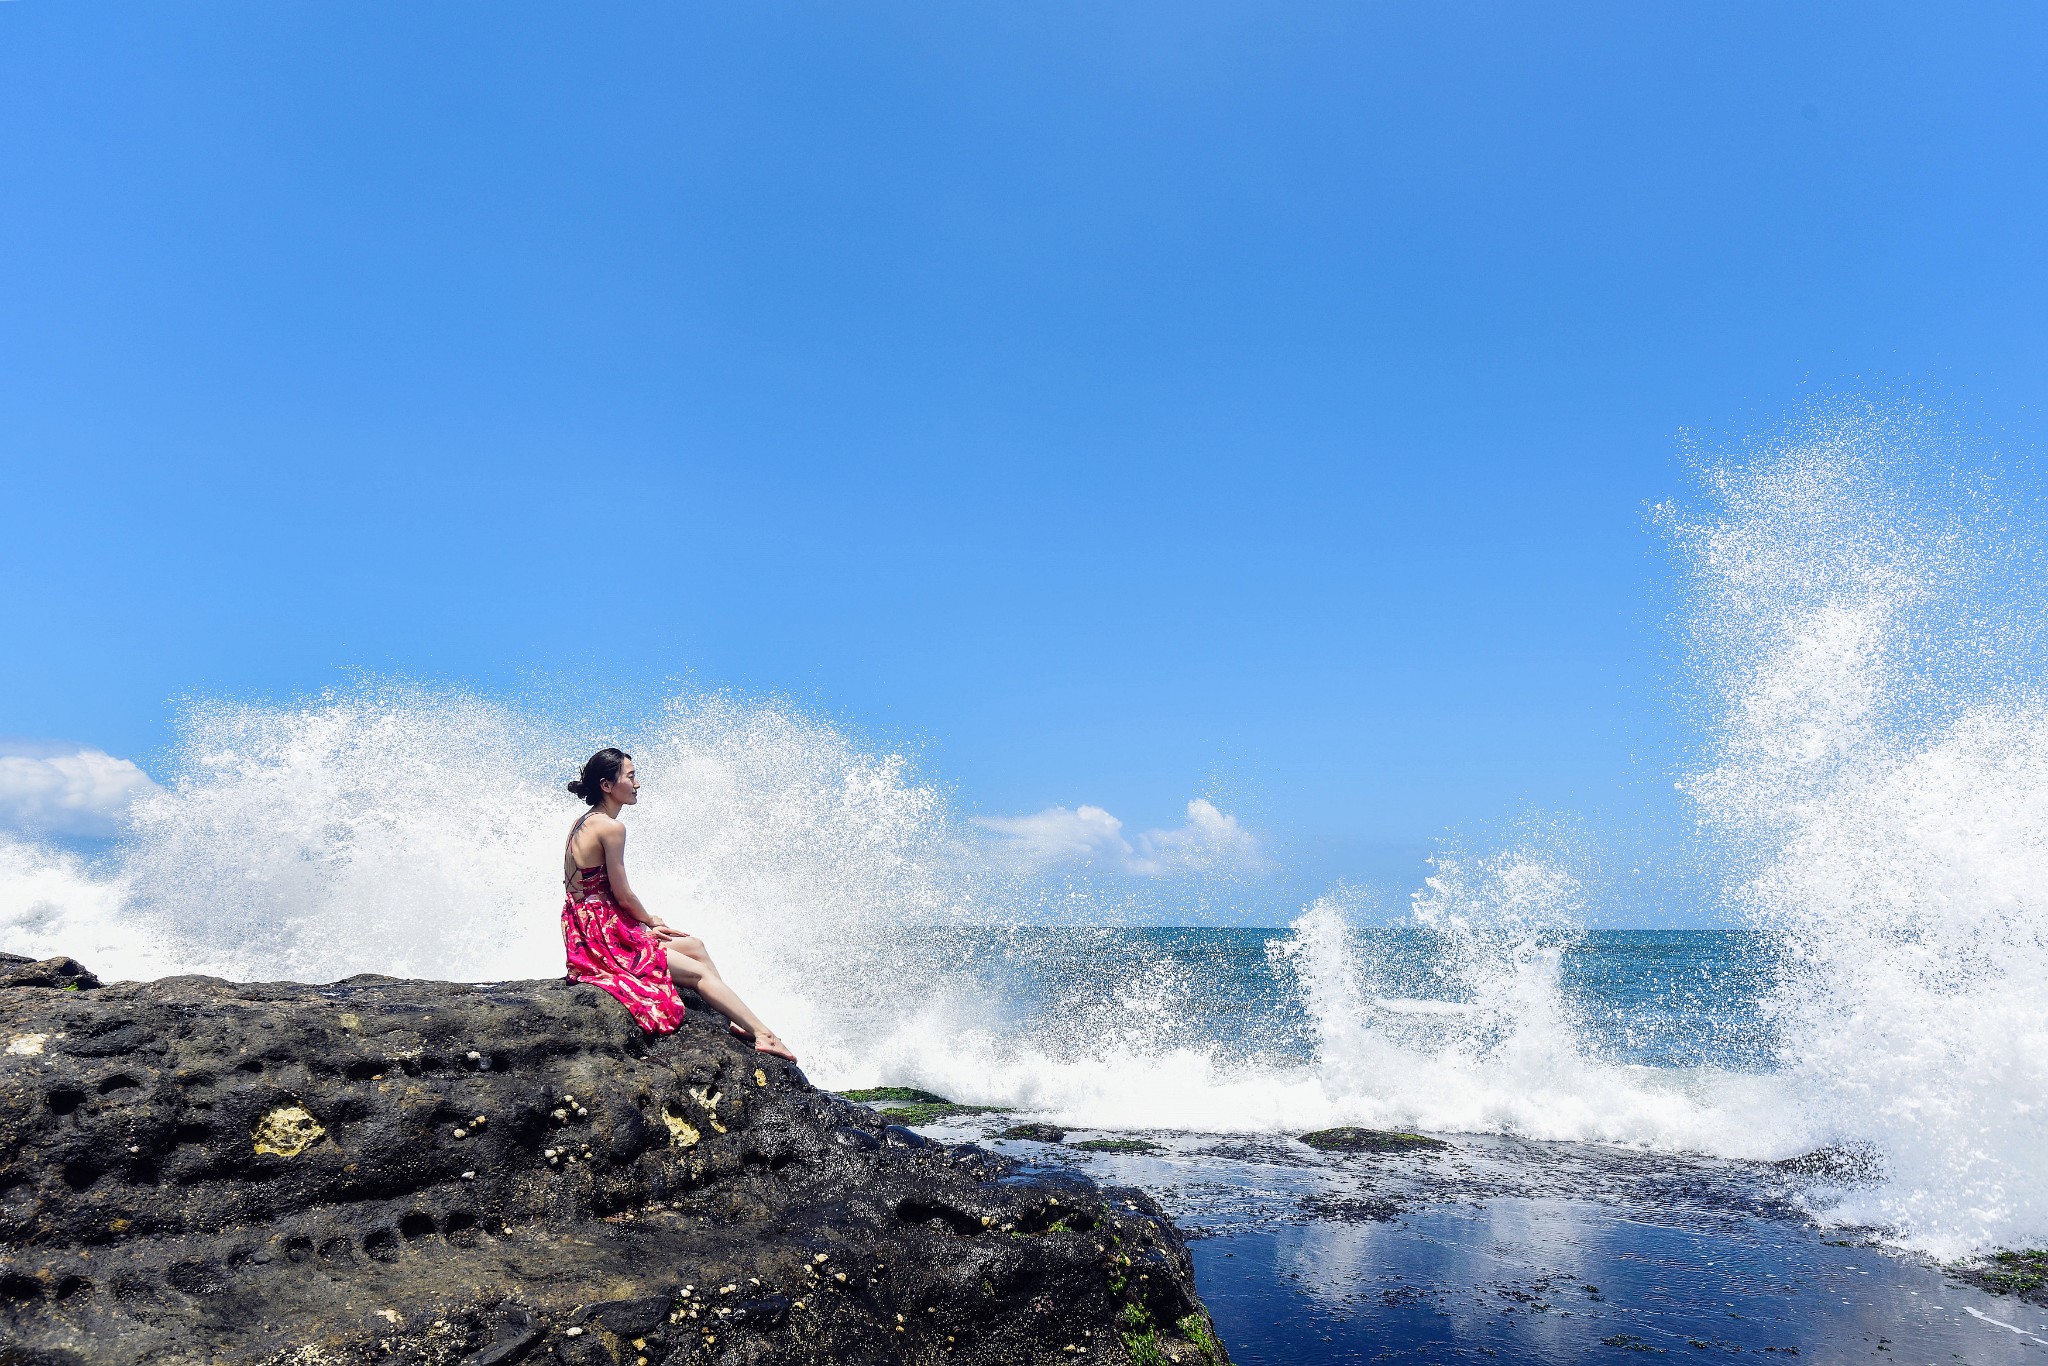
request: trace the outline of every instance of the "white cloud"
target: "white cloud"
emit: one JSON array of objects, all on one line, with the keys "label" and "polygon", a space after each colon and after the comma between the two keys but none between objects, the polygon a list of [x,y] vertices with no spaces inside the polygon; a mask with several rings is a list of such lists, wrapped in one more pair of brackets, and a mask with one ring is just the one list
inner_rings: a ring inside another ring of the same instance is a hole
[{"label": "white cloud", "polygon": [[91,748],[16,744],[0,749],[0,827],[39,833],[95,835],[113,834],[134,799],[156,787],[136,764]]},{"label": "white cloud", "polygon": [[1187,805],[1187,822],[1175,829],[1146,831],[1137,837],[1138,861],[1149,866],[1133,867],[1133,871],[1147,872],[1186,871],[1260,871],[1270,866],[1254,835],[1231,816],[1204,799],[1192,799]]},{"label": "white cloud", "polygon": [[1100,860],[1119,865],[1134,852],[1122,833],[1122,822],[1103,808],[1084,804],[1076,810],[1056,806],[1025,816],[977,818],[976,823],[1001,835],[1006,851],[1029,864],[1093,863]]},{"label": "white cloud", "polygon": [[1098,866],[1139,876],[1159,876],[1195,872],[1256,872],[1271,866],[1252,832],[1204,798],[1188,802],[1186,823],[1173,829],[1150,829],[1127,837],[1120,820],[1102,807],[1086,805],[1073,809],[1057,806],[1024,816],[978,818],[976,823],[1000,836],[1004,852],[1028,867],[1043,869],[1066,864]]}]

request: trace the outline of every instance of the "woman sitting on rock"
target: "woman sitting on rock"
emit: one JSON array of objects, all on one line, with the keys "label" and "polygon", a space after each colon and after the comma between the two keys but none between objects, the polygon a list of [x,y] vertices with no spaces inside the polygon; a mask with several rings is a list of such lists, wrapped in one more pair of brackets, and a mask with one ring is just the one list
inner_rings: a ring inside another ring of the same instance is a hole
[{"label": "woman sitting on rock", "polygon": [[630,887],[624,867],[625,828],[618,818],[623,807],[637,803],[638,788],[632,758],[615,747],[595,753],[567,788],[592,806],[572,827],[564,857],[566,899],[561,918],[570,980],[598,985],[621,1002],[645,1030],[664,1034],[680,1026],[686,1012],[678,988],[689,987],[729,1020],[733,1034],[752,1041],[757,1050],[795,1061],[795,1054],[758,1019],[723,980],[700,939],[673,929],[647,911]]}]

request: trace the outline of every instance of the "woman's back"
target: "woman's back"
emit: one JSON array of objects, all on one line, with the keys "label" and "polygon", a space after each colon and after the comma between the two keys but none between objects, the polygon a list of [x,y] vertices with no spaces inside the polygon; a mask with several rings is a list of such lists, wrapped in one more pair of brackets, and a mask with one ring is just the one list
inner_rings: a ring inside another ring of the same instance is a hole
[{"label": "woman's back", "polygon": [[564,882],[573,895],[582,884],[603,881],[609,861],[604,841],[607,829],[618,825],[617,821],[596,810],[584,813],[572,828],[564,853]]}]

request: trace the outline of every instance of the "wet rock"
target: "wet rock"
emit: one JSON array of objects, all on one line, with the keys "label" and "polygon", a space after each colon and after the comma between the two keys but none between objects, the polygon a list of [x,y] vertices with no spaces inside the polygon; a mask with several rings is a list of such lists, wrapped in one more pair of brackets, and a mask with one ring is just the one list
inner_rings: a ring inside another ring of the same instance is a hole
[{"label": "wet rock", "polygon": [[1073,1362],[1067,1344],[1090,1343],[1087,1359],[1115,1364],[1221,1362],[1183,1244],[1148,1197],[1057,1174],[1033,1174],[980,1147],[936,1145],[810,1086],[798,1068],[749,1051],[700,1005],[677,1034],[651,1039],[602,991],[555,981],[477,986],[362,977],[327,986],[188,978],[93,987],[87,972],[7,959],[0,1007],[0,1360],[13,1362],[432,1363],[715,1363]]},{"label": "wet rock", "polygon": [[1132,1138],[1098,1138],[1078,1141],[1069,1146],[1088,1151],[1116,1153],[1146,1153],[1162,1151],[1162,1145],[1148,1140]]},{"label": "wet rock", "polygon": [[1346,1223],[1385,1222],[1398,1218],[1404,1211],[1404,1206],[1397,1200],[1366,1195],[1319,1194],[1306,1197],[1301,1202],[1301,1211],[1312,1219]]},{"label": "wet rock", "polygon": [[843,1099],[865,1104],[885,1103],[910,1104],[953,1105],[949,1099],[931,1092],[916,1088],[895,1086],[884,1086],[849,1091],[841,1093]]},{"label": "wet rock", "polygon": [[38,961],[19,955],[0,953],[0,988],[15,987],[39,987],[61,990],[89,990],[102,985],[97,976],[69,957],[60,957]]},{"label": "wet rock", "polygon": [[1873,1148],[1862,1145],[1840,1145],[1825,1147],[1768,1165],[1788,1174],[1850,1184],[1874,1183],[1883,1179],[1884,1167],[1882,1155]]},{"label": "wet rock", "polygon": [[864,1104],[875,1104],[884,1118],[904,1126],[931,1124],[949,1118],[1001,1112],[998,1108],[956,1103],[930,1092],[908,1087],[887,1086],[842,1092],[843,1099]]},{"label": "wet rock", "polygon": [[994,1136],[999,1139],[1010,1140],[1022,1140],[1050,1144],[1060,1144],[1064,1142],[1067,1131],[1061,1127],[1047,1123],[1033,1122],[1010,1126]]},{"label": "wet rock", "polygon": [[2010,1295],[2037,1304],[2048,1306],[2048,1249],[2001,1250],[1951,1266],[1949,1272],[1970,1284],[1998,1295]]},{"label": "wet rock", "polygon": [[1340,1152],[1392,1153],[1442,1150],[1448,1146],[1444,1141],[1413,1133],[1342,1126],[1303,1134],[1299,1137],[1301,1142],[1320,1151]]}]

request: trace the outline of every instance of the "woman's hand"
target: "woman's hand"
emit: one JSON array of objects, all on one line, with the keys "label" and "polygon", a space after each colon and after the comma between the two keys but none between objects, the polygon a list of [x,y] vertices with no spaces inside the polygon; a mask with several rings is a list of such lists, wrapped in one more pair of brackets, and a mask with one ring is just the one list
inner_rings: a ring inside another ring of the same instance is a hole
[{"label": "woman's hand", "polygon": [[658,940],[666,941],[683,937],[682,933],[675,930],[658,918],[651,917],[647,923],[650,930]]}]

